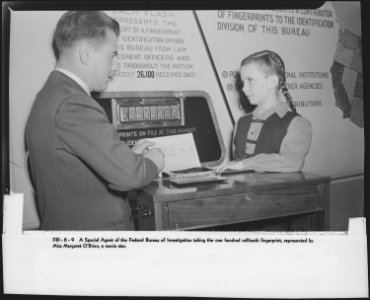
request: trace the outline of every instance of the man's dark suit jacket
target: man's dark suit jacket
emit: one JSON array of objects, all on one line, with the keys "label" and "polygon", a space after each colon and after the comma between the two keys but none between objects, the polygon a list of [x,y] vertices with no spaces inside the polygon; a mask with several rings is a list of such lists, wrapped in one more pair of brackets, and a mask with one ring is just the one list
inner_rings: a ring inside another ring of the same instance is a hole
[{"label": "man's dark suit jacket", "polygon": [[53,71],[42,89],[37,95],[26,125],[25,133],[31,171],[37,194],[38,208],[42,230],[125,230],[132,229],[131,225],[129,207],[125,198],[125,191],[142,187],[146,185],[158,176],[158,169],[152,161],[132,152],[130,148],[120,140],[116,129],[109,121],[103,108],[93,99],[73,80],[59,71]]}]

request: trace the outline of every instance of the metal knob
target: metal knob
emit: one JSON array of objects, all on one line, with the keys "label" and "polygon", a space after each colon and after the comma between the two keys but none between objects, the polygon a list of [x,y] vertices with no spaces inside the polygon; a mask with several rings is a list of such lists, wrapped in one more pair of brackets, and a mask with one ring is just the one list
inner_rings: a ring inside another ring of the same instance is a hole
[{"label": "metal knob", "polygon": [[143,217],[146,217],[154,215],[153,214],[152,210],[148,209],[143,212]]},{"label": "metal knob", "polygon": [[245,195],[245,197],[244,197],[246,201],[252,201],[252,199],[249,195]]}]

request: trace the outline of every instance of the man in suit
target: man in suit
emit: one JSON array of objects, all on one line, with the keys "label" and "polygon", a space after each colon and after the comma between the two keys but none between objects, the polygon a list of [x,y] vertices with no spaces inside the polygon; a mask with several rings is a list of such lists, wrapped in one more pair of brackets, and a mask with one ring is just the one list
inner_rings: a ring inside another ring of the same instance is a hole
[{"label": "man in suit", "polygon": [[129,204],[127,202],[125,191],[143,187],[156,178],[164,166],[164,157],[159,149],[145,150],[152,143],[145,141],[140,141],[131,149],[124,143],[120,141],[116,128],[110,123],[103,108],[90,96],[90,91],[104,91],[114,74],[113,62],[117,52],[117,42],[120,31],[118,22],[104,13],[96,11],[77,11],[65,13],[58,21],[54,35],[54,41],[59,53],[56,69],[52,71],[44,86],[37,95],[26,125],[25,134],[31,172],[37,193],[38,209],[41,222],[41,230],[133,230]]}]

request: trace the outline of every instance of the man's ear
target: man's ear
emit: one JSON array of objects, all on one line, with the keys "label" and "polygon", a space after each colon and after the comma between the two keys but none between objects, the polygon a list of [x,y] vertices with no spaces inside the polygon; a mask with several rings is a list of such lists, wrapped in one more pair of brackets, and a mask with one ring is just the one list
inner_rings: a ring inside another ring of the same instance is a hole
[{"label": "man's ear", "polygon": [[84,42],[83,41],[80,45],[79,50],[79,58],[81,62],[83,65],[87,65],[89,63],[91,56],[91,46],[88,44]]}]

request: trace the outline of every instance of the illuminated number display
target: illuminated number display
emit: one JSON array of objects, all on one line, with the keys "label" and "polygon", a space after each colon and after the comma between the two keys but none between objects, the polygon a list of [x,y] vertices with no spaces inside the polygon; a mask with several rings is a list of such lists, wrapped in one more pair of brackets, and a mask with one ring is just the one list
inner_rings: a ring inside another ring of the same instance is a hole
[{"label": "illuminated number display", "polygon": [[185,122],[184,109],[184,99],[182,98],[168,97],[170,98],[145,98],[113,99],[112,112],[114,124],[116,124],[118,129],[139,128],[156,127],[179,126],[184,126]]}]

